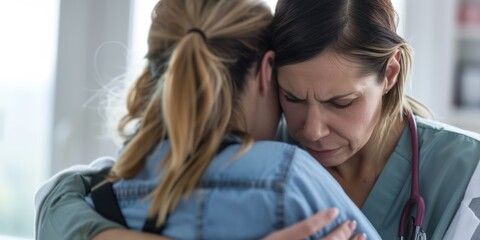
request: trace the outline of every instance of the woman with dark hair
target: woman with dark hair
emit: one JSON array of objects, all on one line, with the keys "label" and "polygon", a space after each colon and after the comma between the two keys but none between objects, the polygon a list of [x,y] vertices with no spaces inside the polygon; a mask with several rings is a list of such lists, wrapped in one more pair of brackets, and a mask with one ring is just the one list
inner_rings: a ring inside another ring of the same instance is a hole
[{"label": "woman with dark hair", "polygon": [[[288,135],[306,150],[330,172],[356,204],[373,224],[383,239],[394,239],[405,235],[405,228],[411,227],[407,220],[412,216],[418,239],[425,233],[428,239],[479,239],[480,207],[477,203],[480,196],[480,187],[478,182],[480,153],[480,136],[431,120],[432,116],[427,108],[406,94],[407,79],[411,70],[412,51],[408,43],[396,33],[396,14],[390,0],[367,0],[363,1],[345,0],[279,0],[273,22],[273,48],[276,53],[276,67],[280,92],[280,100],[288,128]],[[460,226],[459,221],[472,223]],[[418,164],[413,161],[418,154]]]}]

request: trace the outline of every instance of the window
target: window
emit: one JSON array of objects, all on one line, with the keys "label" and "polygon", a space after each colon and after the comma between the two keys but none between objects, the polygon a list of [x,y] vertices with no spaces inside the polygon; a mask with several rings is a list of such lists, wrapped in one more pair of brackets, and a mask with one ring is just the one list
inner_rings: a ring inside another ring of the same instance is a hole
[{"label": "window", "polygon": [[56,46],[58,6],[58,0],[47,0],[43,1],[29,0],[18,0],[14,1],[0,1],[0,28],[2,32],[2,44],[0,44],[0,64],[2,71],[0,79],[0,214],[0,239],[10,239],[33,238],[33,225],[34,220],[33,201],[35,191],[47,177],[49,153],[49,132],[51,109],[50,98]]}]

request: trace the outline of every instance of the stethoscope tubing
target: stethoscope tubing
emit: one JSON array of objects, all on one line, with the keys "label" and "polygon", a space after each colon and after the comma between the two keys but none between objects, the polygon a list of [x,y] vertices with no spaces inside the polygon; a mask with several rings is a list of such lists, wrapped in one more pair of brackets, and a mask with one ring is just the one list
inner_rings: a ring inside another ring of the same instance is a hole
[{"label": "stethoscope tubing", "polygon": [[425,203],[423,198],[420,194],[419,185],[419,148],[417,126],[415,118],[413,113],[408,113],[407,117],[409,122],[409,127],[411,135],[412,159],[412,175],[411,192],[410,197],[403,210],[400,221],[399,231],[399,235],[402,239],[405,233],[405,228],[408,221],[408,218],[413,207],[416,205],[416,211],[414,224],[415,228],[415,232],[422,228],[424,220],[425,212]]}]

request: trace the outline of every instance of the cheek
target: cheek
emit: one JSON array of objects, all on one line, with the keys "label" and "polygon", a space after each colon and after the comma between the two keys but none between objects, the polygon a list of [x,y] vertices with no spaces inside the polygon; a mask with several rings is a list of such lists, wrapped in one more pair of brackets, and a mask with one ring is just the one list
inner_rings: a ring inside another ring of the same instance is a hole
[{"label": "cheek", "polygon": [[[377,119],[379,115],[379,110],[373,105],[364,102],[355,107],[348,113],[350,117],[344,116],[343,128],[338,131],[342,131],[346,137],[350,140],[350,144],[357,148],[363,147],[367,143],[371,136],[376,124],[375,124]],[[340,118],[337,122],[341,122]]]}]

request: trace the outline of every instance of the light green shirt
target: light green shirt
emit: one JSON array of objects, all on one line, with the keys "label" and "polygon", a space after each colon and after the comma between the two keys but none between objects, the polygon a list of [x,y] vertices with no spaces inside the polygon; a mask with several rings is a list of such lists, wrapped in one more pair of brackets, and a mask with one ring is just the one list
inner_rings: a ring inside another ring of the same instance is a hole
[{"label": "light green shirt", "polygon": [[61,180],[50,192],[43,202],[40,209],[38,209],[38,221],[36,227],[37,231],[35,240],[83,240],[90,239],[99,233],[107,229],[116,228],[125,228],[117,223],[109,221],[105,219],[91,208],[84,199],[90,187],[90,177],[72,173]]},{"label": "light green shirt", "polygon": [[[426,213],[424,221],[424,228],[428,239],[442,239],[459,206],[471,177],[480,160],[480,135],[462,130],[449,126],[417,117],[419,144],[420,151],[419,156],[420,171],[420,193],[424,198],[426,206]],[[404,206],[410,196],[411,184],[411,147],[410,132],[407,125],[395,149],[369,195],[362,209],[363,212],[384,239],[397,239],[400,217]]]}]

